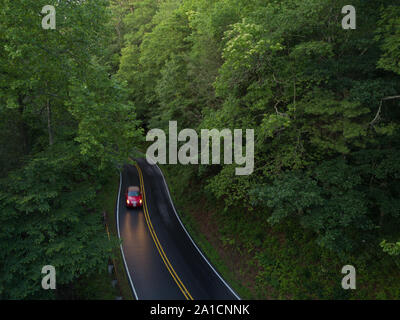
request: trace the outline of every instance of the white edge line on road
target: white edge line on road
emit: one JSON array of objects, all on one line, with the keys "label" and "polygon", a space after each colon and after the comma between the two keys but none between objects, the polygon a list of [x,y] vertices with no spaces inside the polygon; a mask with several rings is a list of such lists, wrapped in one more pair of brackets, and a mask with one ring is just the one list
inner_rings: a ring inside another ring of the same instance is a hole
[{"label": "white edge line on road", "polygon": [[[126,271],[127,275],[128,275],[133,292],[135,296],[136,300],[139,300],[138,296],[132,281],[128,267],[126,261],[125,256],[123,250],[122,244],[120,244],[120,248]],[[120,234],[119,221],[119,214],[120,198],[122,183],[122,174],[120,171],[120,182],[118,194],[117,207],[117,222],[116,220],[118,235],[119,240],[121,240]]]},{"label": "white edge line on road", "polygon": [[[203,258],[218,277],[231,292],[238,300],[242,300],[241,299],[229,285],[221,276],[215,269],[212,265],[204,255],[200,249],[196,244],[186,229],[179,216],[176,210],[170,194],[169,189],[162,171],[159,166],[156,163],[155,165],[158,169],[160,172],[169,198],[176,216],[182,227],[185,232],[195,247]],[[155,163],[154,160],[153,163]]]}]

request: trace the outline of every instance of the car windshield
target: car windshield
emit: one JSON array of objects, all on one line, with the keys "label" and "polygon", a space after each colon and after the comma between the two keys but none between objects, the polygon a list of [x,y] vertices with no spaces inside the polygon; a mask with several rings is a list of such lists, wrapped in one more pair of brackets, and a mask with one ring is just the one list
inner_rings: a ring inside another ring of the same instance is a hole
[{"label": "car windshield", "polygon": [[129,191],[128,194],[128,196],[132,197],[134,196],[138,196],[141,194],[139,192],[135,191]]}]

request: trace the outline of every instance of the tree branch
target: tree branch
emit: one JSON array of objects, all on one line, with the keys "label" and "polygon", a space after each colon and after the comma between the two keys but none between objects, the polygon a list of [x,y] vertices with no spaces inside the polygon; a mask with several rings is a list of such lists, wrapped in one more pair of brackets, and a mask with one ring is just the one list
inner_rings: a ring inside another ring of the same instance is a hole
[{"label": "tree branch", "polygon": [[380,113],[381,115],[383,101],[398,99],[400,98],[400,95],[395,95],[397,96],[390,96],[382,98],[380,104],[378,111],[375,117],[370,123],[369,125],[372,126],[374,126],[376,122],[378,122],[380,119]]}]

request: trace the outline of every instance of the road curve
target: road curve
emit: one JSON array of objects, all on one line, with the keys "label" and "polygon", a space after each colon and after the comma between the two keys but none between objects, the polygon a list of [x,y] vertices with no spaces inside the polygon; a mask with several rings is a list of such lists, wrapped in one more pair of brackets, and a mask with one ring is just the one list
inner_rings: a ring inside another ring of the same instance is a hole
[{"label": "road curve", "polygon": [[[155,165],[151,165],[144,159],[137,159],[137,166],[125,165],[121,174],[119,193],[116,211],[118,235],[122,241],[121,249],[126,270],[135,298],[142,300],[236,300],[240,298],[217,272],[194,242],[184,227],[174,207],[164,178],[160,169]],[[144,204],[143,209],[128,210],[125,205],[125,191],[127,187],[133,185],[140,186],[144,197]]]}]

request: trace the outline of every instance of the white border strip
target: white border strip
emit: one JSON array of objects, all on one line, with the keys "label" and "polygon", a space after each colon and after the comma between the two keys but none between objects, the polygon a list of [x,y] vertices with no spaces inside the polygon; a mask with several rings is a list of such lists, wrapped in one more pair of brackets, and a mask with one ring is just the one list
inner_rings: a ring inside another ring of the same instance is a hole
[{"label": "white border strip", "polygon": [[241,299],[228,284],[215,269],[204,255],[197,245],[196,244],[186,229],[179,216],[176,210],[171,197],[165,178],[162,171],[159,166],[156,163],[155,166],[157,167],[161,174],[166,190],[176,216],[182,227],[185,232],[195,247],[203,258],[218,277],[231,292],[238,300],[242,300]]},{"label": "white border strip", "polygon": [[[133,292],[135,296],[136,300],[140,300],[139,299],[132,281],[128,267],[126,261],[125,256],[123,250],[122,244],[121,242],[120,247],[121,251],[124,262],[125,267],[127,275],[128,275]],[[117,207],[117,222],[116,220],[117,225],[118,237],[120,241],[121,239],[120,235],[119,222],[119,214],[120,198],[122,183],[122,174],[120,171],[120,182],[118,194]]]}]

